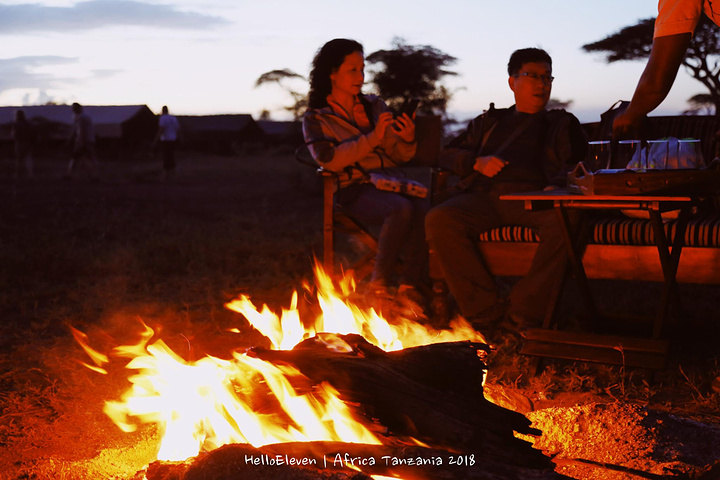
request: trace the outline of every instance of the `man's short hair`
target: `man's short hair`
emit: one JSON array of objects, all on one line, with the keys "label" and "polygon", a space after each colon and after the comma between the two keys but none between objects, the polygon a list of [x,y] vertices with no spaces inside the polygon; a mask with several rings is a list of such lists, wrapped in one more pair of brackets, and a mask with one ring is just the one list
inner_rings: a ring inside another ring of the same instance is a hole
[{"label": "man's short hair", "polygon": [[510,77],[518,73],[524,64],[529,63],[534,63],[547,62],[552,68],[552,60],[549,54],[545,50],[538,48],[527,48],[523,49],[519,49],[512,53],[508,65],[508,73]]}]

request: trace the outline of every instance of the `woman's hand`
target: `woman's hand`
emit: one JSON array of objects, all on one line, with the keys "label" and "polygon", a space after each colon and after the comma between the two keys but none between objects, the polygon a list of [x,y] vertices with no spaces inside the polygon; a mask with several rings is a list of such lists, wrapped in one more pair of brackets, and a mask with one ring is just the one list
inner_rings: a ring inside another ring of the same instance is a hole
[{"label": "woman's hand", "polygon": [[378,140],[382,140],[385,136],[387,129],[392,125],[394,121],[393,116],[391,112],[384,112],[379,115],[375,128],[375,133],[378,139]]},{"label": "woman's hand", "polygon": [[507,164],[507,162],[497,157],[493,156],[485,156],[481,157],[477,157],[473,169],[488,177],[492,177],[498,174]]},{"label": "woman's hand", "polygon": [[403,113],[394,120],[393,128],[401,139],[409,143],[415,141],[415,125],[414,121],[415,113],[412,118],[405,113]]}]

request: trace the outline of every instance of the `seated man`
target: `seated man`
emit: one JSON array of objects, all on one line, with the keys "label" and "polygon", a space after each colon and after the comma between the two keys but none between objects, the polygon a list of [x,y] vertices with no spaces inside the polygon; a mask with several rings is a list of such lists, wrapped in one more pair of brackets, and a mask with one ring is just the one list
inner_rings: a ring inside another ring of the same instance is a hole
[{"label": "seated man", "polygon": [[[490,331],[504,316],[520,329],[539,324],[547,308],[551,290],[562,279],[567,260],[558,217],[552,209],[534,212],[525,211],[523,202],[499,200],[499,196],[509,193],[557,188],[565,185],[567,173],[573,165],[584,158],[586,147],[586,135],[576,117],[563,110],[545,110],[550,97],[552,81],[552,59],[541,49],[529,48],[514,51],[508,64],[509,82],[516,104],[508,109],[493,109],[469,122],[467,130],[449,144],[441,153],[441,165],[467,177],[459,182],[466,187],[464,191],[433,208],[426,217],[426,233],[428,241],[461,314],[483,333]],[[481,233],[502,225],[528,225],[538,233],[540,243],[528,274],[516,283],[507,302],[499,298],[494,278],[487,269],[476,246]]]}]

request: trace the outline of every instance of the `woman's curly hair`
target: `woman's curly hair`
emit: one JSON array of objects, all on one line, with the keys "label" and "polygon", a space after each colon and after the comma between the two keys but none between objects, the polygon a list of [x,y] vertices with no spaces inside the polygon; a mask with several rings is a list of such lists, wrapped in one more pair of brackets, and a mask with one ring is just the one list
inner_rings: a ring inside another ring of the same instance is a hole
[{"label": "woman's curly hair", "polygon": [[327,105],[327,96],[331,93],[332,87],[330,76],[333,72],[341,66],[347,56],[353,53],[358,52],[363,53],[363,46],[358,42],[354,40],[340,38],[329,41],[320,48],[313,59],[309,80],[310,86],[308,100],[308,107],[312,109],[321,108]]}]

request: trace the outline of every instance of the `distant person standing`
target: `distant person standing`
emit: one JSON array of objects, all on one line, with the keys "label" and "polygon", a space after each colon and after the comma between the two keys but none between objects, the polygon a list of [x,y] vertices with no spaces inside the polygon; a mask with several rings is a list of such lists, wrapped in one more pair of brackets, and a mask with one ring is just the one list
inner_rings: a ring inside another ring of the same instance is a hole
[{"label": "distant person standing", "polygon": [[15,114],[15,120],[12,126],[12,135],[14,142],[15,154],[16,158],[15,165],[15,179],[20,177],[21,164],[24,164],[26,173],[28,179],[33,178],[33,157],[32,159],[34,140],[35,140],[34,129],[32,125],[27,119],[24,110],[17,110]]},{"label": "distant person standing", "polygon": [[162,151],[163,159],[164,179],[169,179],[174,175],[176,166],[175,156],[175,152],[178,136],[180,126],[177,118],[169,113],[167,106],[163,106],[161,115],[159,119],[158,130],[155,141],[160,143]]},{"label": "distant person standing", "polygon": [[83,113],[83,107],[78,103],[72,103],[72,110],[74,117],[73,131],[70,139],[72,150],[71,156],[66,175],[66,178],[71,178],[74,170],[79,161],[83,167],[88,159],[90,163],[90,174],[93,179],[97,179],[97,160],[95,150],[95,136],[93,123],[91,118],[85,113]]}]

